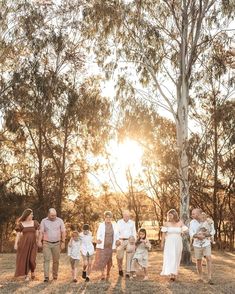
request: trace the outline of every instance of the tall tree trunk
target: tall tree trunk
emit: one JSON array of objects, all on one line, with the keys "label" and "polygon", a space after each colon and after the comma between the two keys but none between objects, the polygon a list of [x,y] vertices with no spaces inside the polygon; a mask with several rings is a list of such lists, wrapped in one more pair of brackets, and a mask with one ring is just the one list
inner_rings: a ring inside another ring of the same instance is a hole
[{"label": "tall tree trunk", "polygon": [[[188,84],[184,76],[179,83],[177,89],[177,95],[178,95],[177,99],[178,103],[177,112],[177,119],[176,123],[177,131],[178,158],[179,170],[179,178],[180,200],[180,215],[182,220],[187,224],[189,220],[189,190],[188,167],[188,156],[187,152],[188,136],[188,91],[189,93]],[[181,263],[185,264],[191,264],[191,256],[189,242],[188,237],[184,237],[183,242],[183,250]]]},{"label": "tall tree trunk", "polygon": [[65,122],[65,132],[63,149],[61,167],[59,179],[59,184],[57,196],[56,201],[56,207],[57,213],[60,217],[61,216],[62,206],[63,194],[64,190],[65,172],[66,154],[67,150],[68,134],[68,118],[66,115]]},{"label": "tall tree trunk", "polygon": [[218,187],[218,133],[217,129],[218,125],[217,118],[217,109],[216,98],[216,94],[214,94],[213,97],[213,115],[214,139],[214,176],[213,195],[212,199],[213,203],[213,217],[214,225],[216,233],[215,236],[215,240],[217,240],[218,222],[218,201],[217,197]]}]

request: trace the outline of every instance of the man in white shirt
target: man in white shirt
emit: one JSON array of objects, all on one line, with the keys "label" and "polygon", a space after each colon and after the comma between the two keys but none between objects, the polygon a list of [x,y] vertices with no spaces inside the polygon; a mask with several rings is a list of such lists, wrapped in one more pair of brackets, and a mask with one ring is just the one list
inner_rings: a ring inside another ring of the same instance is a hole
[{"label": "man in white shirt", "polygon": [[[123,266],[124,253],[126,249],[128,242],[129,237],[133,236],[136,240],[136,231],[135,222],[131,220],[130,219],[130,213],[128,210],[124,210],[126,211],[123,211],[123,219],[118,220],[117,224],[117,228],[118,240],[116,241],[117,249],[117,261],[119,272],[119,276],[123,277],[123,270],[122,266]],[[129,277],[128,272],[126,275],[127,279]]]},{"label": "man in white shirt", "polygon": [[201,218],[202,210],[198,208],[192,210],[192,218],[193,218],[190,223],[189,230],[190,237],[193,239],[193,244],[196,261],[196,265],[199,276],[199,279],[202,280],[202,259],[205,255],[207,261],[208,277],[208,282],[209,284],[213,284],[211,277],[212,274],[211,269],[212,260],[211,257],[211,242],[209,238],[207,238],[211,235],[207,233],[201,235],[200,230],[202,229],[202,225],[203,223]]}]

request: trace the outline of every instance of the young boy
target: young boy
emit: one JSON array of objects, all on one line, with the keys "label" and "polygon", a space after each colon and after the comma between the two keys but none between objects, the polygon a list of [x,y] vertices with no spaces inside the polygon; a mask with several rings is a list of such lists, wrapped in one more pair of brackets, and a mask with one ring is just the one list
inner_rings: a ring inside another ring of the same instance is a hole
[{"label": "young boy", "polygon": [[81,250],[83,261],[83,267],[82,278],[84,278],[86,282],[89,282],[90,278],[89,278],[91,270],[92,263],[94,254],[94,247],[92,241],[93,239],[91,231],[90,233],[90,228],[88,224],[84,224],[83,227],[83,232],[79,234],[81,241]]},{"label": "young boy", "polygon": [[80,258],[81,240],[79,237],[79,235],[78,231],[73,231],[72,234],[71,238],[68,245],[68,256],[70,256],[71,272],[72,272],[73,282],[77,283],[77,268]]}]

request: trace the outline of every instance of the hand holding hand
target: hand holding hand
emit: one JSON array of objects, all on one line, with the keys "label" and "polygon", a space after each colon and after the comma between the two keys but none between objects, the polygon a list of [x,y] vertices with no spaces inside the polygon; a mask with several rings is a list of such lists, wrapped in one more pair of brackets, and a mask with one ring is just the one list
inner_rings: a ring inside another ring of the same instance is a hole
[{"label": "hand holding hand", "polygon": [[116,242],[116,246],[120,246],[121,244],[120,240],[117,240]]},{"label": "hand holding hand", "polygon": [[42,241],[38,241],[38,244],[37,244],[40,249],[42,246]]},{"label": "hand holding hand", "polygon": [[63,242],[61,242],[60,246],[61,250],[64,250],[65,248],[65,243]]}]

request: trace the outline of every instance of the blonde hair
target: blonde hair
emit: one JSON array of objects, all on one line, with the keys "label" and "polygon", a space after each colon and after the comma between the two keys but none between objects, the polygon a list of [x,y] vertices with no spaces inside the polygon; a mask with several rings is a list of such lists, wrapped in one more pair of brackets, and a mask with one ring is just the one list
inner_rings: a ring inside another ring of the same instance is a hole
[{"label": "blonde hair", "polygon": [[77,236],[79,236],[79,232],[75,230],[76,231],[72,231],[71,235],[72,237]]},{"label": "blonde hair", "polygon": [[173,215],[173,219],[176,223],[177,222],[180,220],[179,217],[179,216],[176,210],[175,209],[171,209],[167,212],[167,217],[170,213],[171,214]]}]

